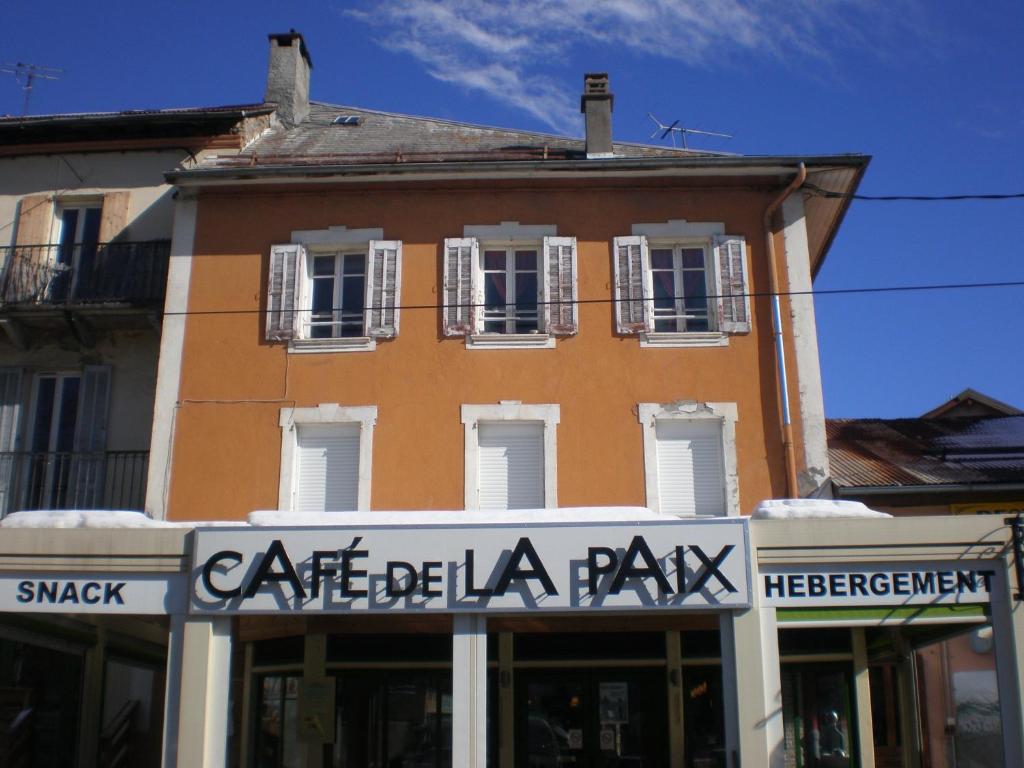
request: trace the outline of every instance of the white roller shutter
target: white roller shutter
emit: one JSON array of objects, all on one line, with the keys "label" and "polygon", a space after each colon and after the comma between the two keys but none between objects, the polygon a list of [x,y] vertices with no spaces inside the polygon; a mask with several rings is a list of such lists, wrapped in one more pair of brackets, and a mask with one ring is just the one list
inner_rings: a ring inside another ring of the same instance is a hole
[{"label": "white roller shutter", "polygon": [[355,511],[358,506],[360,424],[355,424],[307,425],[298,427],[294,512]]},{"label": "white roller shutter", "polygon": [[656,425],[659,508],[662,513],[689,516],[722,516],[726,514],[721,424],[717,421],[693,421],[659,420]]},{"label": "white roller shutter", "polygon": [[479,422],[478,427],[479,465],[479,510],[530,509],[544,507],[544,478],[543,423],[506,422]]}]

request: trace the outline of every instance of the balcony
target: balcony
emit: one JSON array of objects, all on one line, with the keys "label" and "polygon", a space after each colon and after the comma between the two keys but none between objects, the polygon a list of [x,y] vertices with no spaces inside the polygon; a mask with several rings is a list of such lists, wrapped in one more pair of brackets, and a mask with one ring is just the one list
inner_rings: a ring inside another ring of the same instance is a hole
[{"label": "balcony", "polygon": [[155,241],[32,245],[0,248],[0,262],[4,266],[0,278],[0,323],[15,346],[26,347],[34,330],[58,330],[69,326],[76,337],[86,346],[94,345],[94,330],[105,328],[142,328],[152,325],[158,329],[165,291],[170,249],[170,240]]},{"label": "balcony", "polygon": [[144,510],[149,451],[107,451],[94,453],[72,452],[0,452],[0,511],[4,514],[15,511],[31,510],[80,509]]}]

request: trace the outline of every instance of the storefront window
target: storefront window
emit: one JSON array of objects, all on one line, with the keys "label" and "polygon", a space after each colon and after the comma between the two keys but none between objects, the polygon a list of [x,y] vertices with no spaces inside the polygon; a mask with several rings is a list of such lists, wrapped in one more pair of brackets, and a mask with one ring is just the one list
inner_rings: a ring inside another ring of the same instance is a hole
[{"label": "storefront window", "polygon": [[296,676],[268,675],[261,678],[260,686],[260,726],[257,734],[256,761],[257,768],[299,768],[301,764],[301,753],[297,738],[297,701],[300,677]]},{"label": "storefront window", "polygon": [[686,768],[725,768],[726,764],[723,692],[722,687],[722,674],[720,666],[686,667],[683,672],[684,746]]},{"label": "storefront window", "polygon": [[853,737],[851,721],[850,665],[841,662],[825,664],[784,664],[782,668],[782,693],[787,765],[796,768],[853,768],[857,763],[853,761]]}]

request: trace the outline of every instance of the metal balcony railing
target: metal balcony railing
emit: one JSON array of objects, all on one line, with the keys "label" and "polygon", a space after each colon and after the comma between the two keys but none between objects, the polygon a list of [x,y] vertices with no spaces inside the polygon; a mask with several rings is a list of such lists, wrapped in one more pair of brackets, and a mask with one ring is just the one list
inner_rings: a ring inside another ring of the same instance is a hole
[{"label": "metal balcony railing", "polygon": [[142,510],[144,505],[149,453],[145,451],[108,451],[92,453],[72,452],[0,452],[0,510],[3,514],[24,510],[95,509]]},{"label": "metal balcony railing", "polygon": [[164,296],[170,249],[169,239],[141,242],[129,242],[29,245],[0,248],[0,262],[3,266],[0,302],[5,305],[57,305],[110,303],[161,304]]}]

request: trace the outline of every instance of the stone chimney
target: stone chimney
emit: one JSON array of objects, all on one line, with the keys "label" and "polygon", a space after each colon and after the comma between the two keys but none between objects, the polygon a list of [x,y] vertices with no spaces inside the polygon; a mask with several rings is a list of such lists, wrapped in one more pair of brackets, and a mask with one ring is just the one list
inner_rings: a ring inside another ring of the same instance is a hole
[{"label": "stone chimney", "polygon": [[584,89],[581,99],[581,112],[585,114],[586,144],[587,157],[612,157],[612,125],[611,118],[614,98],[610,91],[607,73],[586,73],[584,77]]},{"label": "stone chimney", "polygon": [[270,44],[269,67],[264,101],[277,103],[277,117],[286,125],[294,125],[302,122],[309,115],[309,87],[312,62],[302,36],[293,29],[289,33],[272,34],[268,35]]}]

